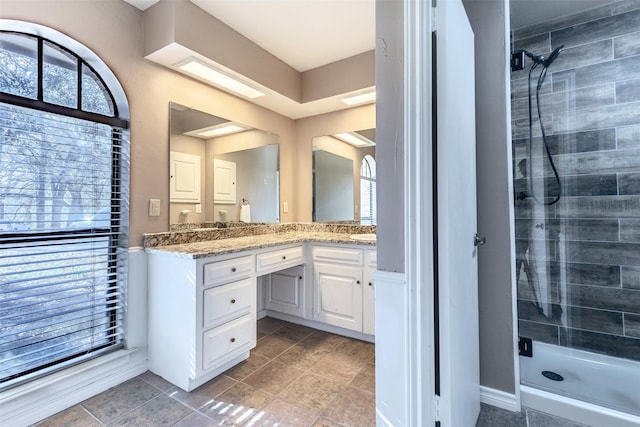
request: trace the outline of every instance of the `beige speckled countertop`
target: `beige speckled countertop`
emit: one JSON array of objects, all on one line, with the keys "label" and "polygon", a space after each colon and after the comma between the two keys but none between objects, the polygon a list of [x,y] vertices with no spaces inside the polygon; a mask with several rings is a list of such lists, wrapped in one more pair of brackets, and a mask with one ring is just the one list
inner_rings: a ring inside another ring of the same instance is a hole
[{"label": "beige speckled countertop", "polygon": [[343,233],[316,231],[288,231],[284,232],[270,233],[195,242],[151,247],[145,249],[149,252],[170,252],[176,255],[195,259],[243,251],[290,244],[307,242],[330,243],[336,243],[369,246],[376,246],[376,241],[358,241],[350,238],[350,234]]}]

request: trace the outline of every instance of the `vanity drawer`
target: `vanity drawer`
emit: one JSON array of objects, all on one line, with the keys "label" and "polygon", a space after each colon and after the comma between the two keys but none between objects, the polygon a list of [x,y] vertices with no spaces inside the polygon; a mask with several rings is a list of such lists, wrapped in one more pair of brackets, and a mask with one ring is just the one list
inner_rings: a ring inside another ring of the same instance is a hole
[{"label": "vanity drawer", "polygon": [[248,351],[255,346],[256,324],[255,316],[247,315],[218,327],[207,331],[203,333],[202,354],[202,369],[205,371],[216,368],[228,361]]},{"label": "vanity drawer", "polygon": [[314,246],[313,251],[313,258],[314,262],[319,261],[326,261],[334,263],[362,266],[364,262],[364,253],[362,249],[318,246]]},{"label": "vanity drawer", "polygon": [[250,275],[253,269],[253,258],[250,256],[246,256],[227,260],[209,263],[204,265],[204,281],[203,285],[206,287],[234,281]]},{"label": "vanity drawer", "polygon": [[248,278],[243,280],[220,286],[210,288],[204,291],[203,328],[208,328],[215,327],[245,314],[249,314],[255,311],[256,285],[256,278]]},{"label": "vanity drawer", "polygon": [[304,246],[299,246],[271,251],[257,254],[256,259],[256,270],[258,274],[263,274],[279,270],[286,267],[293,266],[304,263]]}]

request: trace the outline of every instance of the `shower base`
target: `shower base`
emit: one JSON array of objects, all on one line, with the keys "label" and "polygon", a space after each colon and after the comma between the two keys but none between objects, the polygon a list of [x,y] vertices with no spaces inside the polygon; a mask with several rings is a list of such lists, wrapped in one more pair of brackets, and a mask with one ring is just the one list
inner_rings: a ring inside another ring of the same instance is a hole
[{"label": "shower base", "polygon": [[632,361],[539,342],[533,342],[533,357],[520,357],[521,395],[522,405],[591,426],[640,426],[640,394],[638,390],[640,382],[640,362]]}]

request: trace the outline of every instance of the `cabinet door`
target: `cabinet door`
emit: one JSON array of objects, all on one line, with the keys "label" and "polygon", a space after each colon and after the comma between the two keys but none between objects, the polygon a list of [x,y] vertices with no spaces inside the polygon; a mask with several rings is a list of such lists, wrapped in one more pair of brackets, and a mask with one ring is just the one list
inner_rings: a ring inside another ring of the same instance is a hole
[{"label": "cabinet door", "polygon": [[225,204],[236,204],[236,163],[218,159],[214,159],[214,180],[213,184],[214,190],[214,203]]},{"label": "cabinet door", "polygon": [[170,202],[195,203],[200,203],[200,176],[201,168],[199,156],[178,152],[171,151],[170,154]]},{"label": "cabinet door", "polygon": [[315,313],[316,320],[329,324],[357,331],[362,331],[362,269],[360,268],[321,263],[314,263]]},{"label": "cabinet door", "polygon": [[367,334],[374,335],[375,331],[375,313],[374,309],[375,305],[375,284],[373,280],[373,274],[376,269],[377,261],[377,254],[376,250],[367,250],[365,256],[365,264],[363,288],[363,333]]},{"label": "cabinet door", "polygon": [[372,271],[365,270],[364,276],[363,289],[363,333],[373,335],[375,334],[375,313],[374,309],[375,305],[375,284],[373,280],[373,276]]},{"label": "cabinet door", "polygon": [[265,305],[267,309],[302,317],[304,316],[304,267],[299,266],[280,271],[269,275],[267,281]]}]

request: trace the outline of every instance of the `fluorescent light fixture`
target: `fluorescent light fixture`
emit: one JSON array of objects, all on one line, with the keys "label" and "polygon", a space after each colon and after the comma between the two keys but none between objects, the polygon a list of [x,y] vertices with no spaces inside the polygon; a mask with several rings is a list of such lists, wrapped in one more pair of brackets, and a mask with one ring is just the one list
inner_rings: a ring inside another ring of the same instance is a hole
[{"label": "fluorescent light fixture", "polygon": [[179,70],[191,75],[207,81],[215,85],[252,99],[264,96],[265,94],[214,69],[212,66],[204,64],[192,58],[186,62],[176,66]]},{"label": "fluorescent light fixture", "polygon": [[250,129],[247,126],[232,122],[229,122],[203,128],[183,133],[184,135],[193,136],[201,138],[211,138],[226,135],[243,131]]},{"label": "fluorescent light fixture", "polygon": [[370,102],[376,101],[376,92],[374,91],[372,92],[366,93],[346,98],[342,99],[341,101],[346,104],[350,106]]},{"label": "fluorescent light fixture", "polygon": [[333,136],[344,142],[348,143],[357,147],[371,146],[375,145],[375,143],[357,133],[351,132],[336,134]]}]

